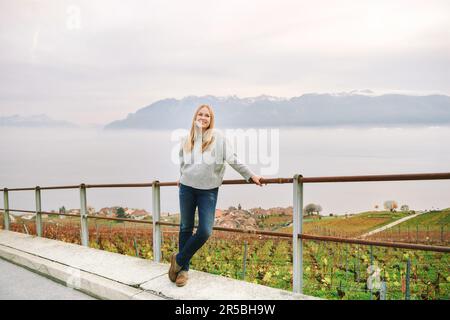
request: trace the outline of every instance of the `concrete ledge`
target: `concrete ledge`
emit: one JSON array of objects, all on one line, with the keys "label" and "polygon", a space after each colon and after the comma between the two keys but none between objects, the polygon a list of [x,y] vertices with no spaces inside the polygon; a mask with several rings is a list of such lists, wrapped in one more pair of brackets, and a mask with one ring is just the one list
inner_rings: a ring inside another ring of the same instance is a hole
[{"label": "concrete ledge", "polygon": [[81,246],[74,244],[8,231],[0,230],[0,257],[88,294],[101,299],[142,299],[151,300],[172,299],[195,300],[223,299],[230,300],[238,299],[247,300],[257,299],[266,300],[278,299],[301,300],[319,299],[314,297],[211,274],[190,269],[188,283],[183,287],[178,287],[168,279],[167,272],[170,264],[158,263],[148,260]]},{"label": "concrete ledge", "polygon": [[[72,267],[48,260],[14,249],[0,245],[0,257],[15,264],[25,268],[63,284],[83,292],[99,299],[118,300],[135,299],[139,295],[146,292],[142,290],[107,279],[100,276],[88,273]],[[144,299],[163,299],[157,296],[146,294]]]}]

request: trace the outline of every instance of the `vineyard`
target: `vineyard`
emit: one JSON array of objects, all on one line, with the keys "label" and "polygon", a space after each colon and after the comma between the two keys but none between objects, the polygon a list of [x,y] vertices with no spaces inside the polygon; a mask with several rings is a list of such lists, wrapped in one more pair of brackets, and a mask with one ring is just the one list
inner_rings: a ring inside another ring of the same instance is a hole
[{"label": "vineyard", "polygon": [[448,208],[440,211],[432,211],[428,213],[420,215],[413,219],[404,222],[394,227],[374,235],[370,237],[370,239],[377,240],[385,240],[385,239],[402,242],[408,242],[429,244],[448,245],[450,221],[450,209]]},{"label": "vineyard", "polygon": [[[450,299],[450,279],[448,254],[390,248],[308,241],[304,241],[304,294],[330,299],[404,299],[408,295],[410,299]],[[215,230],[212,236],[191,260],[191,268],[197,270],[287,290],[292,290],[292,240],[273,237],[219,231]],[[153,260],[152,243],[152,225],[127,222],[97,220],[91,219],[89,223],[90,247]],[[56,217],[44,218],[44,237],[80,244],[80,224],[77,218],[60,219]],[[178,249],[178,227],[162,227],[163,244],[162,249],[162,260],[167,264],[169,255]],[[32,234],[36,233],[34,221],[21,221],[17,218],[10,230]],[[319,223],[308,226],[311,232],[328,229]],[[369,228],[362,223],[359,227],[365,231],[373,226]],[[333,218],[323,220],[329,225]],[[448,239],[445,233],[445,244]],[[437,229],[430,226],[429,230]],[[440,232],[436,239],[440,239]],[[376,268],[369,268],[372,264]]]}]

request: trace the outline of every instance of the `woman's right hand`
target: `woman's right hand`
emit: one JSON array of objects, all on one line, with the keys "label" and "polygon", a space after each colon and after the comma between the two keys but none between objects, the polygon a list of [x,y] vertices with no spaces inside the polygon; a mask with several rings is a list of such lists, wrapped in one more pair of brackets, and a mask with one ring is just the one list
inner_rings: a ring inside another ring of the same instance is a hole
[{"label": "woman's right hand", "polygon": [[[263,176],[253,175],[251,178],[252,181],[256,183],[254,184],[256,184],[262,187],[263,185],[263,183],[259,180],[264,179],[266,179]],[[264,184],[267,185],[267,183]]]},{"label": "woman's right hand", "polygon": [[179,186],[179,180],[176,181],[178,188]]}]

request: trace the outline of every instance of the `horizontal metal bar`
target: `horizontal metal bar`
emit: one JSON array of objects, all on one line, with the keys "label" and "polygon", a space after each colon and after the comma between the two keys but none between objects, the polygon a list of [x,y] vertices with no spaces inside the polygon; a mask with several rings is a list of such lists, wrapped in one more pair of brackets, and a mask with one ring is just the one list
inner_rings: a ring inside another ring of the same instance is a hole
[{"label": "horizontal metal bar", "polygon": [[38,188],[42,190],[59,189],[76,189],[80,187],[80,185],[74,185],[70,186],[59,186],[41,187],[37,187],[19,188],[6,188],[0,189],[0,191],[8,190],[9,191],[28,191],[35,190]]},{"label": "horizontal metal bar", "polygon": [[[137,220],[125,218],[121,218],[107,217],[92,215],[87,215],[88,218],[99,219],[109,220],[122,221],[126,221],[136,223],[141,223],[152,224],[152,221],[144,220]],[[78,214],[70,214],[54,212],[39,211],[40,214],[55,215],[59,215],[73,217],[78,217],[79,219],[80,215]],[[25,210],[13,209],[9,209],[9,211],[16,212],[36,213],[36,211]],[[0,208],[0,211],[4,211],[4,209]]]},{"label": "horizontal metal bar", "polygon": [[[303,183],[336,182],[359,182],[382,181],[393,181],[416,180],[435,180],[450,179],[450,172],[446,172],[442,173],[426,173],[404,174],[380,175],[369,175],[347,176],[336,176],[314,177],[299,177]],[[111,188],[134,187],[152,187],[152,183],[120,183],[118,184],[84,184],[86,188]],[[41,190],[60,189],[73,189],[80,188],[80,185],[70,185],[68,186],[33,187],[27,188],[2,188],[0,191],[15,191],[34,190],[39,187]],[[293,178],[269,178],[259,180],[264,184],[280,184],[291,183],[293,182]],[[250,183],[242,179],[237,179],[233,180],[223,180],[222,185],[232,184],[248,184]],[[159,186],[177,186],[177,181],[173,182],[159,182]],[[252,180],[250,184],[255,184]]]},{"label": "horizontal metal bar", "polygon": [[[248,230],[232,228],[221,227],[213,226],[213,230],[242,233],[260,235],[264,235],[282,237],[292,238],[292,234],[277,232],[268,231],[254,230]],[[160,221],[157,224],[169,226],[180,226],[180,224]],[[195,229],[199,226],[195,225],[194,227]]]},{"label": "horizontal metal bar", "polygon": [[[37,212],[36,211],[28,210],[12,209],[8,209],[8,211],[17,212],[33,213]],[[6,210],[4,208],[0,208],[1,212],[2,211]]]},{"label": "horizontal metal bar", "polygon": [[117,184],[85,184],[85,187],[88,188],[117,188],[136,187],[152,187],[153,183],[121,183]]},{"label": "horizontal metal bar", "polygon": [[[61,215],[65,216],[80,217],[80,215],[70,214],[68,214],[53,212],[39,211],[38,213],[42,214],[53,215]],[[37,213],[33,209],[32,211],[28,210],[12,209],[8,209],[9,211],[16,212]],[[4,209],[2,208],[0,208],[0,211],[4,211]]]},{"label": "horizontal metal bar", "polygon": [[0,191],[22,191],[35,190],[35,188],[11,188],[13,189],[6,188],[2,188]]},{"label": "horizontal metal bar", "polygon": [[40,212],[41,214],[54,215],[59,215],[73,217],[78,217],[79,219],[80,215],[72,214],[61,213],[51,212]]},{"label": "horizontal metal bar", "polygon": [[[293,178],[265,178],[267,179],[262,179],[259,181],[263,184],[278,184],[291,183],[293,182]],[[223,180],[222,184],[226,185],[227,184],[249,184],[246,180],[242,179],[234,179],[230,180]],[[250,181],[250,183],[251,184],[256,184],[252,181]]]},{"label": "horizontal metal bar", "polygon": [[403,174],[381,175],[373,175],[351,176],[340,176],[318,177],[299,177],[299,182],[300,180],[304,183],[332,182],[359,182],[382,181],[393,181],[416,180],[429,180],[450,179],[450,173],[421,173],[419,174]]},{"label": "horizontal metal bar", "polygon": [[131,222],[135,223],[152,224],[154,223],[152,221],[144,220],[137,220],[125,218],[121,218],[105,217],[92,215],[88,215],[88,218],[99,219],[106,220],[123,221]]},{"label": "horizontal metal bar", "polygon": [[[306,240],[330,241],[332,242],[349,243],[367,245],[373,245],[378,246],[400,248],[420,250],[428,251],[443,252],[447,253],[450,252],[450,247],[438,246],[422,245],[406,243],[396,242],[385,242],[379,241],[363,240],[351,238],[344,238],[324,236],[320,236],[304,234],[300,234],[299,238]],[[277,232],[256,230],[247,230],[231,228],[221,227],[213,227],[214,230],[218,230],[230,232],[247,233],[247,234],[264,235],[288,238],[292,238],[292,234],[288,233]],[[174,226],[178,226],[180,225],[175,223],[161,222],[157,222],[162,225]]]},{"label": "horizontal metal bar", "polygon": [[428,251],[450,253],[450,247],[446,246],[436,246],[415,244],[398,242],[388,242],[380,241],[366,240],[351,238],[343,238],[326,236],[322,236],[303,234],[298,234],[299,238],[306,240],[313,240],[331,242],[345,243],[367,245],[372,245],[376,246],[398,248],[407,249]]},{"label": "horizontal metal bar", "polygon": [[70,186],[54,186],[44,187],[40,187],[41,190],[48,190],[65,189],[77,189],[81,186],[79,185],[74,185]]},{"label": "horizontal metal bar", "polygon": [[[117,184],[87,184],[73,185],[57,186],[39,187],[17,188],[6,188],[0,189],[0,191],[6,191],[4,190],[13,191],[29,191],[39,189],[43,190],[70,189],[77,189],[81,187],[81,185],[84,185],[86,189],[87,188],[114,188],[137,187],[151,187],[153,183],[121,183]],[[176,185],[176,181],[172,184]]]},{"label": "horizontal metal bar", "polygon": [[[52,212],[40,211],[38,212],[42,214],[54,215],[58,215],[71,216],[78,217],[81,215],[67,214],[55,212]],[[34,213],[36,213],[36,211],[34,210],[30,210],[12,209],[8,209],[9,211],[16,212]],[[4,211],[3,207],[2,209],[1,207],[0,210]]]},{"label": "horizontal metal bar", "polygon": [[[152,187],[153,183],[118,183],[116,184],[83,184],[87,188],[115,188],[138,187]],[[9,191],[18,191],[35,190],[36,188],[40,188],[41,190],[60,189],[75,189],[80,188],[81,185],[71,185],[67,186],[60,186],[40,187],[14,188],[4,188],[0,189],[0,191],[8,190]],[[292,183],[293,179],[291,178],[273,178],[269,179],[264,179],[260,181],[267,184],[272,183]],[[242,179],[240,180],[224,180],[222,184],[247,184],[249,183]],[[159,182],[159,186],[176,186],[178,185],[176,181],[171,182]]]}]

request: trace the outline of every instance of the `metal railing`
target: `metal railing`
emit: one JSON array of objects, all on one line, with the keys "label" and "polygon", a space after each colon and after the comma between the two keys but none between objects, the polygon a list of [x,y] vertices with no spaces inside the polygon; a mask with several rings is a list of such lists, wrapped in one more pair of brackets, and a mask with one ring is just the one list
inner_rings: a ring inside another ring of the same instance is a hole
[{"label": "metal railing", "polygon": [[[177,186],[177,182],[161,182],[157,180],[150,183],[102,184],[83,184],[77,185],[22,188],[0,189],[4,194],[4,210],[4,226],[5,230],[10,230],[10,221],[9,212],[27,212],[36,214],[36,230],[37,236],[42,237],[43,232],[42,221],[42,214],[80,217],[81,224],[80,237],[82,246],[89,246],[89,235],[88,222],[89,218],[152,224],[153,230],[153,254],[155,262],[161,262],[161,247],[162,241],[161,226],[179,226],[179,224],[160,221],[160,186]],[[396,242],[378,241],[350,238],[313,235],[303,233],[303,192],[305,183],[357,182],[423,180],[437,180],[450,179],[450,172],[440,173],[403,174],[383,175],[341,176],[315,177],[305,177],[296,173],[293,178],[279,178],[261,179],[262,184],[282,184],[291,183],[293,187],[293,230],[292,234],[277,232],[257,230],[245,230],[233,228],[213,227],[214,230],[272,236],[288,238],[292,237],[293,243],[293,292],[303,293],[303,240],[331,241],[332,242],[367,245],[449,253],[450,247],[446,246],[436,246]],[[122,218],[105,217],[88,214],[87,205],[86,188],[123,188],[125,187],[152,187],[152,221],[146,221]],[[80,215],[41,211],[41,190],[54,190],[57,189],[80,189]],[[10,191],[35,191],[36,211],[10,209],[8,195]],[[224,180],[222,185],[235,184],[253,184],[253,182],[249,183],[244,180]]]}]

